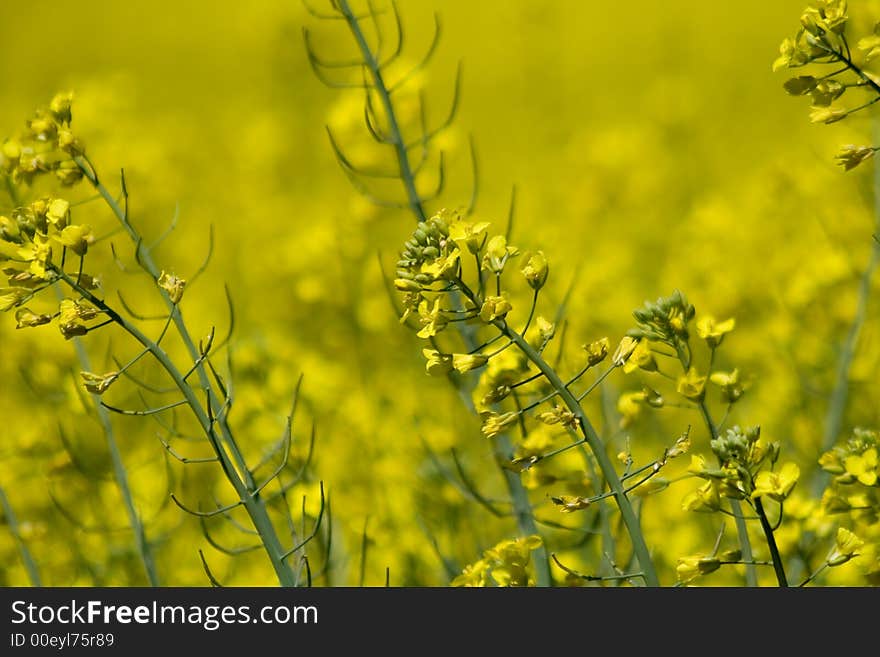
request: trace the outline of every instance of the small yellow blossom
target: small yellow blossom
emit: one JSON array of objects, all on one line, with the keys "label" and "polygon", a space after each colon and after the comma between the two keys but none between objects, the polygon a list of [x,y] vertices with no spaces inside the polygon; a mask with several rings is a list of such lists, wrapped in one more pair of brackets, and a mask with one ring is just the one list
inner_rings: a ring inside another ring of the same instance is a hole
[{"label": "small yellow blossom", "polygon": [[864,546],[864,541],[851,531],[840,526],[837,531],[835,542],[835,547],[827,561],[828,565],[832,567],[841,565],[858,555],[858,550]]},{"label": "small yellow blossom", "polygon": [[709,574],[717,570],[721,566],[721,562],[717,557],[705,556],[689,556],[680,558],[679,557],[676,569],[677,576],[680,582],[687,582],[692,580],[701,575]]},{"label": "small yellow blossom", "polygon": [[453,359],[452,354],[443,354],[436,350],[427,348],[422,350],[423,355],[426,359],[426,370],[429,375],[436,376],[441,376],[453,370]]},{"label": "small yellow blossom", "polygon": [[449,253],[438,257],[430,262],[423,263],[421,267],[421,272],[431,277],[434,281],[454,278],[458,272],[460,257],[460,250],[456,248]]},{"label": "small yellow blossom", "polygon": [[440,298],[438,297],[434,302],[433,306],[429,308],[428,301],[423,299],[420,303],[418,310],[419,314],[419,321],[422,325],[422,329],[418,331],[417,336],[421,338],[429,338],[435,336],[446,327],[448,321],[443,314],[440,307]]},{"label": "small yellow blossom", "polygon": [[489,360],[487,356],[479,354],[453,354],[452,359],[453,368],[460,373],[464,373],[484,366]]},{"label": "small yellow blossom", "polygon": [[94,238],[90,226],[86,225],[71,225],[66,227],[58,235],[53,236],[55,240],[72,251],[77,255],[81,257],[85,255],[90,244],[94,243]]},{"label": "small yellow blossom", "polygon": [[173,304],[178,304],[182,298],[186,282],[185,280],[174,275],[162,271],[157,281],[158,286],[166,292]]},{"label": "small yellow blossom", "polygon": [[878,450],[875,446],[866,450],[860,455],[853,455],[849,456],[844,459],[844,467],[846,472],[854,476],[858,481],[866,486],[875,486],[878,482],[878,473],[880,473],[880,462],[878,462]]},{"label": "small yellow blossom", "polygon": [[699,402],[703,399],[707,377],[699,375],[692,366],[685,375],[680,376],[677,383],[677,391],[682,395],[688,399]]},{"label": "small yellow blossom", "polygon": [[578,496],[566,495],[555,497],[551,497],[551,501],[558,506],[560,511],[563,513],[569,513],[587,508],[591,505],[591,501],[587,498]]},{"label": "small yellow blossom", "polygon": [[656,361],[647,340],[640,340],[623,365],[623,369],[624,373],[631,373],[639,369],[650,372],[656,371],[658,368]]},{"label": "small yellow blossom", "polygon": [[778,502],[782,502],[791,492],[797,483],[800,475],[800,469],[796,464],[789,462],[783,465],[777,473],[766,470],[760,472],[755,479],[755,487],[751,495],[753,499],[765,495]]},{"label": "small yellow blossom", "polygon": [[638,346],[639,342],[640,341],[629,336],[625,336],[619,344],[612,357],[612,362],[616,367],[620,367],[624,365]]},{"label": "small yellow blossom", "polygon": [[26,308],[21,308],[17,310],[15,315],[17,324],[16,325],[16,329],[35,327],[49,323],[52,319],[51,315],[41,314],[37,314]]},{"label": "small yellow blossom", "polygon": [[725,372],[721,371],[712,373],[709,378],[710,381],[721,388],[721,398],[725,403],[732,404],[739,400],[744,392],[744,385],[740,382],[738,368],[730,372]]},{"label": "small yellow blossom", "polygon": [[538,251],[530,255],[521,271],[530,287],[536,291],[541,289],[544,285],[548,276],[548,263],[545,256],[542,251]]},{"label": "small yellow blossom", "polygon": [[120,374],[117,370],[103,374],[95,374],[91,372],[82,371],[80,374],[83,380],[85,388],[91,393],[101,395],[117,380]]},{"label": "small yellow blossom", "polygon": [[512,310],[512,306],[506,296],[488,296],[485,300],[480,310],[479,316],[483,322],[490,323],[504,317]]},{"label": "small yellow blossom", "polygon": [[608,356],[610,345],[607,337],[587,344],[583,347],[587,354],[587,367],[593,367],[601,362]]},{"label": "small yellow blossom", "polygon": [[696,328],[698,336],[706,341],[710,348],[715,348],[721,344],[725,335],[730,332],[735,328],[735,319],[733,318],[718,322],[710,315],[704,315],[697,321]]},{"label": "small yellow blossom", "polygon": [[462,220],[459,220],[452,223],[449,227],[449,238],[457,243],[461,247],[467,248],[470,253],[475,254],[479,253],[487,238],[486,231],[490,224],[486,222],[473,223]]},{"label": "small yellow blossom", "polygon": [[482,426],[481,430],[485,437],[490,438],[498,435],[508,426],[512,424],[517,420],[518,414],[514,412],[507,412],[503,414],[499,414],[491,411],[485,411],[480,413],[482,420]]},{"label": "small yellow blossom", "polygon": [[519,250],[514,247],[508,246],[506,238],[502,235],[495,235],[489,241],[483,259],[483,266],[496,274],[500,274],[503,270],[509,258],[517,255]]},{"label": "small yellow blossom", "polygon": [[682,507],[684,511],[705,512],[714,512],[719,510],[721,505],[720,493],[717,482],[709,480],[685,497],[682,503]]}]

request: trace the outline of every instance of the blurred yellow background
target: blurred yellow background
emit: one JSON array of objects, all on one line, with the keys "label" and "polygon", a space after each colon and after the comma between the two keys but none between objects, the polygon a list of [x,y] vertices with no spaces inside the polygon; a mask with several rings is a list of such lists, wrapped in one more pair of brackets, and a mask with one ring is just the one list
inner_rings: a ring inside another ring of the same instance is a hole
[{"label": "blurred yellow background", "polygon": [[[298,1],[3,3],[0,11],[1,130],[10,135],[58,90],[74,90],[73,127],[108,182],[124,166],[134,222],[149,236],[159,236],[179,206],[180,225],[156,256],[161,265],[186,277],[199,266],[214,226],[215,257],[182,306],[197,336],[227,325],[223,286],[228,284],[237,314],[233,340],[239,439],[255,453],[279,434],[297,377],[305,375],[294,452],[303,455],[312,419],[318,436],[310,479],[298,492],[314,512],[318,480],[324,481],[332,499],[332,567],[317,583],[383,585],[387,567],[392,585],[443,585],[486,548],[516,533],[514,522],[491,517],[438,474],[422,443],[445,459],[455,446],[473,479],[490,497],[504,492],[487,439],[446,382],[425,376],[420,342],[398,322],[381,278],[414,225],[407,211],[374,208],[353,189],[332,156],[325,124],[363,161],[376,149],[364,141],[359,92],[328,89],[312,74],[303,44],[302,27],[309,27],[321,54],[352,53],[344,26],[311,18]],[[872,128],[866,113],[830,127],[809,124],[807,102],[782,91],[786,74],[770,72],[781,40],[795,31],[805,0],[720,2],[631,0],[627,2],[400,0],[408,59],[415,62],[428,46],[434,10],[444,26],[436,56],[422,74],[432,121],[440,121],[451,98],[457,62],[463,65],[460,113],[442,144],[448,151],[448,187],[431,209],[465,204],[471,189],[467,139],[473,135],[479,158],[478,218],[503,231],[512,187],[518,189],[513,244],[544,250],[551,264],[544,311],[551,314],[577,271],[567,330],[573,363],[580,344],[606,336],[616,345],[641,302],[682,289],[700,312],[738,320],[721,353],[719,367],[737,367],[753,382],[730,421],[761,426],[806,473],[815,469],[838,351],[855,310],[859,276],[869,257],[873,219],[870,165],[845,175],[832,158],[843,143],[870,143]],[[98,425],[86,418],[75,388],[75,353],[56,331],[16,331],[11,316],[0,321],[0,407],[5,429],[0,447],[0,479],[46,584],[144,584],[143,574],[126,531],[88,531],[91,524],[124,527]],[[226,486],[208,466],[165,467],[156,424],[142,418],[114,419],[164,585],[207,585],[196,548],[202,548],[219,579],[229,584],[273,584],[273,573],[259,552],[229,559],[206,544],[197,521],[167,502],[169,487],[193,504],[223,497]],[[712,547],[718,524],[680,510],[691,485],[683,482],[644,502],[643,521],[666,583],[674,581],[675,558]],[[629,437],[634,453],[650,459],[693,422],[695,449],[708,452],[705,432],[689,414],[666,409],[619,432],[614,402],[621,391],[641,387],[635,379],[613,375],[590,409],[617,453]],[[880,347],[876,306],[872,304],[859,344],[844,427],[877,426]],[[27,584],[11,537],[0,531],[0,584]],[[93,361],[112,366],[107,354],[134,355],[122,337],[100,335],[88,342]],[[560,486],[537,484],[524,475],[541,516],[561,520],[548,499]],[[591,557],[563,533],[548,539],[588,571]],[[105,207],[91,202],[73,210],[94,226],[113,226]],[[852,20],[869,30],[878,2],[857,3]],[[138,283],[115,270],[106,252],[106,276],[121,288]],[[91,474],[78,473],[59,436],[63,433]],[[840,568],[832,582],[858,583],[857,571]],[[369,538],[362,575],[362,532]]]}]

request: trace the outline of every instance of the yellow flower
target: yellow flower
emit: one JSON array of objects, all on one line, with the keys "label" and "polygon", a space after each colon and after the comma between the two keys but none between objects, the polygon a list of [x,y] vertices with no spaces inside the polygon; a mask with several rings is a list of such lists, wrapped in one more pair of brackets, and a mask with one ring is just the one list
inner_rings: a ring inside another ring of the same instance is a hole
[{"label": "yellow flower", "polygon": [[782,502],[791,492],[797,483],[800,475],[800,469],[796,464],[789,462],[783,465],[778,472],[773,472],[766,470],[759,473],[755,479],[755,487],[751,496],[753,499],[765,495],[778,502]]},{"label": "yellow flower", "polygon": [[454,278],[458,271],[460,256],[460,249],[456,248],[449,253],[438,257],[429,263],[423,263],[421,267],[421,272],[431,277],[434,281],[444,279]]},{"label": "yellow flower", "polygon": [[587,354],[587,366],[592,367],[603,361],[607,357],[610,347],[608,337],[587,344],[583,347]]},{"label": "yellow flower", "polygon": [[513,309],[506,296],[488,296],[485,300],[481,308],[479,315],[482,321],[489,323],[502,318]]},{"label": "yellow flower", "polygon": [[73,92],[60,92],[53,97],[49,105],[49,109],[54,119],[60,123],[70,123],[71,119],[71,108],[73,97]]},{"label": "yellow flower", "polygon": [[549,321],[541,315],[536,318],[536,328],[543,344],[553,338],[556,329],[555,324]]},{"label": "yellow flower", "polygon": [[118,379],[120,372],[114,371],[103,374],[95,374],[90,372],[82,371],[80,374],[83,380],[85,388],[91,393],[101,395]]},{"label": "yellow flower", "polygon": [[720,345],[725,335],[733,330],[735,326],[735,318],[730,318],[721,322],[717,322],[711,315],[705,315],[698,320],[696,326],[698,336],[706,341],[710,348],[714,348]]},{"label": "yellow flower", "polygon": [[440,307],[440,298],[436,298],[434,302],[433,307],[429,309],[428,305],[428,301],[423,299],[420,303],[418,308],[419,318],[422,328],[418,331],[417,336],[421,338],[429,338],[435,336],[446,327],[448,322],[442,313]]},{"label": "yellow flower", "polygon": [[828,107],[814,107],[810,115],[810,121],[814,123],[819,123],[832,124],[845,118],[849,113],[845,110]]},{"label": "yellow flower", "polygon": [[870,146],[856,146],[851,144],[842,147],[840,151],[835,157],[839,164],[844,167],[844,171],[849,171],[875,155],[876,149]]},{"label": "yellow flower", "polygon": [[561,406],[555,405],[553,410],[544,412],[538,414],[537,419],[547,425],[560,424],[563,426],[574,428],[577,426],[577,417],[569,410]]},{"label": "yellow flower", "polygon": [[699,375],[697,371],[692,367],[686,374],[679,377],[677,385],[677,391],[686,398],[697,402],[703,399],[707,377]]},{"label": "yellow flower", "polygon": [[714,512],[719,510],[721,505],[720,494],[717,483],[711,480],[707,481],[694,491],[686,496],[681,504],[684,511],[705,512]]},{"label": "yellow flower", "polygon": [[481,430],[485,437],[490,438],[496,436],[504,430],[504,428],[515,422],[518,416],[516,412],[507,412],[503,414],[499,414],[491,411],[485,411],[480,413],[482,420],[482,426]]},{"label": "yellow flower", "polygon": [[51,315],[41,314],[37,314],[26,308],[20,308],[15,315],[17,323],[16,326],[17,329],[40,326],[49,323],[52,319]]},{"label": "yellow flower", "polygon": [[76,336],[85,335],[89,330],[83,322],[93,319],[98,316],[99,311],[83,303],[70,299],[65,298],[60,302],[59,323],[59,329],[66,340]]},{"label": "yellow flower", "polygon": [[51,224],[60,230],[66,226],[69,219],[69,212],[70,206],[69,202],[63,199],[54,199],[48,203],[48,207],[46,211],[46,217]]},{"label": "yellow flower", "polygon": [[453,368],[460,373],[464,373],[484,366],[488,361],[488,357],[480,354],[453,354],[452,359]]},{"label": "yellow flower", "polygon": [[641,412],[641,403],[646,400],[647,394],[643,391],[623,393],[618,400],[617,409],[621,416],[620,428],[625,428],[631,425],[637,418]]},{"label": "yellow flower", "polygon": [[709,380],[713,383],[721,388],[721,395],[722,401],[731,404],[735,403],[742,395],[744,391],[744,387],[740,381],[738,369],[734,369],[732,372],[715,372],[710,375]]},{"label": "yellow flower", "polygon": [[559,507],[560,512],[565,513],[569,513],[587,508],[591,505],[591,501],[587,498],[577,496],[564,495],[556,497],[551,497],[551,501]]},{"label": "yellow flower", "polygon": [[678,579],[682,582],[687,582],[692,580],[701,575],[705,575],[717,571],[721,564],[720,560],[716,557],[698,555],[679,558],[676,569]]},{"label": "yellow flower", "polygon": [[157,281],[158,286],[166,292],[173,304],[178,304],[182,298],[186,281],[172,274],[168,274],[164,271],[162,271]]},{"label": "yellow flower", "polygon": [[616,367],[620,367],[624,365],[638,346],[639,342],[640,341],[629,336],[625,336],[621,341],[618,346],[612,357],[612,362]]},{"label": "yellow flower", "polygon": [[548,263],[542,251],[538,251],[529,257],[521,271],[530,287],[536,291],[541,289],[544,285],[548,276]]},{"label": "yellow flower", "polygon": [[451,371],[453,367],[451,354],[445,354],[433,349],[422,349],[423,356],[426,358],[426,370],[429,375],[436,376],[443,375]]},{"label": "yellow flower", "polygon": [[844,467],[847,473],[851,474],[861,483],[867,486],[873,486],[877,484],[878,480],[878,464],[878,451],[875,446],[866,450],[860,455],[853,455],[849,456],[844,459]]},{"label": "yellow flower", "polygon": [[839,527],[836,534],[835,547],[828,559],[828,565],[832,567],[841,565],[858,555],[857,551],[864,546],[864,541],[862,540],[852,532],[842,527]]},{"label": "yellow flower", "polygon": [[483,259],[483,267],[484,267],[495,273],[502,273],[508,259],[518,254],[518,249],[507,245],[506,238],[502,235],[495,235],[489,241]]},{"label": "yellow flower", "polygon": [[483,587],[487,586],[488,580],[488,575],[491,565],[482,559],[474,563],[468,565],[463,569],[462,573],[452,580],[449,586],[456,587]]},{"label": "yellow flower", "polygon": [[64,228],[59,235],[53,236],[54,239],[64,246],[70,249],[78,256],[84,256],[86,253],[90,244],[95,240],[89,225],[71,225]]},{"label": "yellow flower", "polygon": [[458,220],[449,226],[449,238],[462,246],[466,247],[470,253],[477,254],[485,243],[486,237],[486,231],[490,224],[486,222],[473,223],[462,220]]},{"label": "yellow flower", "polygon": [[30,290],[22,287],[9,287],[5,288],[0,288],[0,311],[7,311],[14,307],[18,306],[26,300],[30,295]]},{"label": "yellow flower", "polygon": [[631,373],[639,369],[650,372],[657,371],[657,364],[647,340],[639,340],[637,344],[623,365],[623,371],[626,373]]}]

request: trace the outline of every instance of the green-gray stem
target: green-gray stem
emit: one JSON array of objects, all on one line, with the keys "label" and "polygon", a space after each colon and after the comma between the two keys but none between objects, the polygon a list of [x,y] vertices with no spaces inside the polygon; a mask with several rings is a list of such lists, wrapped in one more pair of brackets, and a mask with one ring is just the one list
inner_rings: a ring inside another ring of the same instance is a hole
[{"label": "green-gray stem", "polygon": [[32,587],[38,587],[42,586],[40,575],[36,565],[29,550],[21,537],[18,521],[13,509],[6,496],[4,490],[0,486],[0,508],[2,508],[7,524],[15,542]]},{"label": "green-gray stem", "polygon": [[755,499],[755,508],[757,513],[768,544],[775,573],[780,587],[788,587],[787,579],[775,539],[773,528],[770,524],[764,509],[760,497]]}]

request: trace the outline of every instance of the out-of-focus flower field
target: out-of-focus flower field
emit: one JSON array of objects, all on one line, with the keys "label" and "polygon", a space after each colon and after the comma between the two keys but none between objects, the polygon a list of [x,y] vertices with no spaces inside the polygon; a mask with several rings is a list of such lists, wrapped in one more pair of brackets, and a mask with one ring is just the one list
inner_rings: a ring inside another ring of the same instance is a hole
[{"label": "out-of-focus flower field", "polygon": [[[875,512],[830,507],[819,457],[860,429],[880,429],[880,329],[875,277],[867,277],[878,205],[872,160],[847,173],[833,161],[842,144],[869,144],[879,131],[868,111],[829,126],[809,122],[809,101],[785,94],[786,73],[770,70],[782,40],[797,31],[805,0],[579,2],[399,0],[407,61],[416,62],[429,45],[434,10],[443,25],[437,52],[413,83],[423,88],[431,124],[440,121],[453,95],[456,66],[462,64],[460,108],[439,146],[445,151],[446,187],[428,210],[466,206],[471,193],[470,137],[478,155],[479,192],[472,220],[491,222],[490,234],[505,232],[513,186],[517,205],[509,241],[523,252],[541,249],[550,265],[538,310],[550,319],[565,300],[566,312],[550,353],[567,373],[582,367],[584,345],[608,337],[611,352],[634,324],[633,309],[680,289],[701,316],[736,320],[712,361],[716,372],[737,372],[744,393],[728,410],[717,382],[706,383],[705,399],[724,428],[756,426],[800,472],[774,536],[794,583],[807,577],[834,547],[839,526],[865,541],[860,556],[822,572],[821,583],[846,586],[878,583],[880,529]],[[314,457],[288,499],[299,537],[324,515],[310,555],[315,585],[447,585],[494,546],[523,534],[507,510],[508,490],[480,421],[443,377],[427,376],[422,341],[400,322],[399,296],[390,286],[395,261],[416,224],[407,210],[374,206],[352,186],[335,158],[324,126],[358,163],[382,163],[364,125],[363,92],[327,88],[312,71],[302,38],[305,25],[324,56],[354,52],[345,27],[311,17],[298,2],[91,1],[76,3],[5,2],[0,10],[1,136],[12,136],[59,91],[73,91],[73,128],[115,194],[124,168],[131,220],[152,242],[178,214],[177,228],[154,253],[162,269],[190,279],[213,242],[211,263],[187,288],[181,307],[197,338],[216,328],[218,342],[230,323],[224,285],[236,310],[229,349],[236,396],[229,420],[253,463],[282,435],[293,392],[303,376],[293,427],[292,462],[304,463],[314,425]],[[44,585],[142,585],[147,583],[95,408],[82,388],[77,350],[53,325],[17,330],[12,312],[0,315],[0,486],[9,502],[0,527],[0,585],[31,584],[20,544],[30,552]],[[663,465],[661,485],[631,494],[663,585],[681,580],[681,558],[711,553],[723,522],[723,548],[736,547],[736,532],[730,516],[685,510],[683,503],[702,481],[688,475],[690,454],[711,456],[707,429],[695,407],[676,395],[676,383],[646,370],[612,373],[583,403],[619,470],[655,460],[689,428],[690,453]],[[180,464],[162,447],[169,415],[111,418],[161,585],[208,586],[199,548],[217,579],[229,585],[277,585],[263,550],[227,555],[209,543],[200,522],[172,502],[209,510],[234,499],[215,464]],[[581,457],[573,450],[515,473],[530,496],[543,546],[580,574],[627,568],[628,543],[598,531],[594,509],[562,514],[559,497],[592,494]],[[122,272],[109,249],[124,242],[108,209],[83,183],[68,194],[74,216],[104,238],[91,245],[89,274],[102,273],[106,299],[118,291],[139,315],[161,312],[124,244]],[[109,371],[138,352],[120,331],[101,330],[82,342],[95,372]],[[842,350],[861,312],[839,420],[833,414]],[[850,3],[850,28],[868,35],[880,15],[880,1]],[[230,548],[253,546],[255,537],[210,518],[211,540]],[[139,408],[138,389],[127,380],[101,398],[116,407]],[[742,586],[746,567],[732,564],[696,582]],[[542,453],[569,440],[536,432],[518,453]],[[749,522],[757,562],[770,559],[759,523]],[[646,386],[665,397],[661,409],[631,395]],[[555,584],[590,584],[551,563]],[[876,509],[876,475],[858,505]],[[529,307],[526,287],[515,285],[514,311]],[[179,439],[176,451],[204,457],[202,446]],[[15,203],[0,190],[0,215],[11,215]],[[759,582],[775,584],[773,567],[758,566]],[[660,357],[659,366],[675,379],[681,372]],[[136,375],[159,386],[146,363]],[[606,506],[614,532],[621,531],[613,506]],[[330,513],[319,513],[321,481]]]}]

